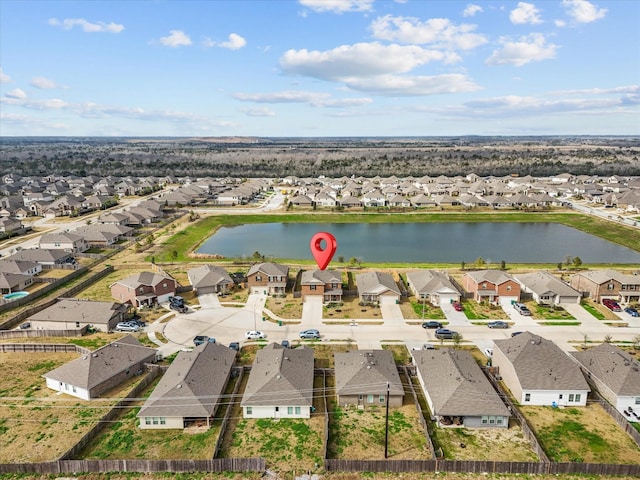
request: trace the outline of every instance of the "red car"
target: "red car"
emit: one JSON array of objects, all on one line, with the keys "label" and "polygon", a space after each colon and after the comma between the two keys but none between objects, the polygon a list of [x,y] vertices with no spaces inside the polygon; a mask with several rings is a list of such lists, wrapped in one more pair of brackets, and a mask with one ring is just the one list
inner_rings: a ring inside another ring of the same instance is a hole
[{"label": "red car", "polygon": [[453,304],[453,308],[457,311],[461,312],[463,311],[463,307],[461,303],[459,302],[454,302]]}]

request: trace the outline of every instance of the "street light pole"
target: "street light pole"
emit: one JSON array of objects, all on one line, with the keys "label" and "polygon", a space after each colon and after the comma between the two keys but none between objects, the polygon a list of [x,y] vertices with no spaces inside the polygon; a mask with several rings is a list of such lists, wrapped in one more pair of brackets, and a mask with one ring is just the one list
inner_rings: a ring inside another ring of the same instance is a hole
[{"label": "street light pole", "polygon": [[387,383],[386,406],[386,414],[385,437],[385,451],[384,455],[385,459],[388,458],[388,442],[389,420],[389,401],[390,385],[388,381]]}]

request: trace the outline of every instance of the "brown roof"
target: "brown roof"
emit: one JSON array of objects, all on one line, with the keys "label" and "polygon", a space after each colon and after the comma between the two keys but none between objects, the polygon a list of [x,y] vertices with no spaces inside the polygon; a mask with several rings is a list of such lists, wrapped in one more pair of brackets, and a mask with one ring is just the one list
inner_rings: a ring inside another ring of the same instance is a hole
[{"label": "brown roof", "polygon": [[30,321],[47,321],[80,322],[84,324],[107,324],[121,313],[126,313],[128,309],[127,305],[116,302],[103,302],[86,300],[70,299],[61,299],[61,300],[47,308],[29,317]]},{"label": "brown roof", "polygon": [[382,395],[387,393],[387,383],[391,395],[404,395],[404,391],[391,350],[357,350],[353,351],[335,353],[335,375],[336,393],[340,395],[371,394]]},{"label": "brown roof", "polygon": [[570,352],[590,374],[605,384],[618,396],[635,396],[640,397],[640,362],[623,350],[616,346],[608,343],[604,343],[600,345],[584,351]]}]

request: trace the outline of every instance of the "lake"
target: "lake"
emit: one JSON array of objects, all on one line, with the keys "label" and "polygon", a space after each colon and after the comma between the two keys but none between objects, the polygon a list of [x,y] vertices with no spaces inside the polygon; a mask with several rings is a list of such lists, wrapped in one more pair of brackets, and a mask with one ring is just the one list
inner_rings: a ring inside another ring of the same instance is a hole
[{"label": "lake", "polygon": [[564,262],[567,256],[580,257],[583,263],[601,263],[640,264],[640,253],[564,225],[553,223],[457,223],[268,223],[223,227],[200,246],[198,253],[215,254],[236,258],[252,257],[256,251],[266,258],[301,259],[313,259],[309,246],[312,236],[319,231],[331,232],[336,238],[338,246],[334,259],[341,255],[347,261],[354,257],[362,262],[425,263],[470,263],[479,257],[490,263],[553,263]]}]

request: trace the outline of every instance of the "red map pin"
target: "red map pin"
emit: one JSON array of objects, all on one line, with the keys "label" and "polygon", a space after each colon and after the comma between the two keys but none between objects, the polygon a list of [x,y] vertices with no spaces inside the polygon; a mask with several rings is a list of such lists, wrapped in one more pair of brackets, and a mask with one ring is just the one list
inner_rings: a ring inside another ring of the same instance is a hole
[{"label": "red map pin", "polygon": [[[327,232],[317,232],[312,238],[310,244],[310,248],[313,255],[320,270],[325,270],[332,258],[337,248],[337,242],[334,236]],[[322,250],[322,242],[325,241],[325,248]]]}]

